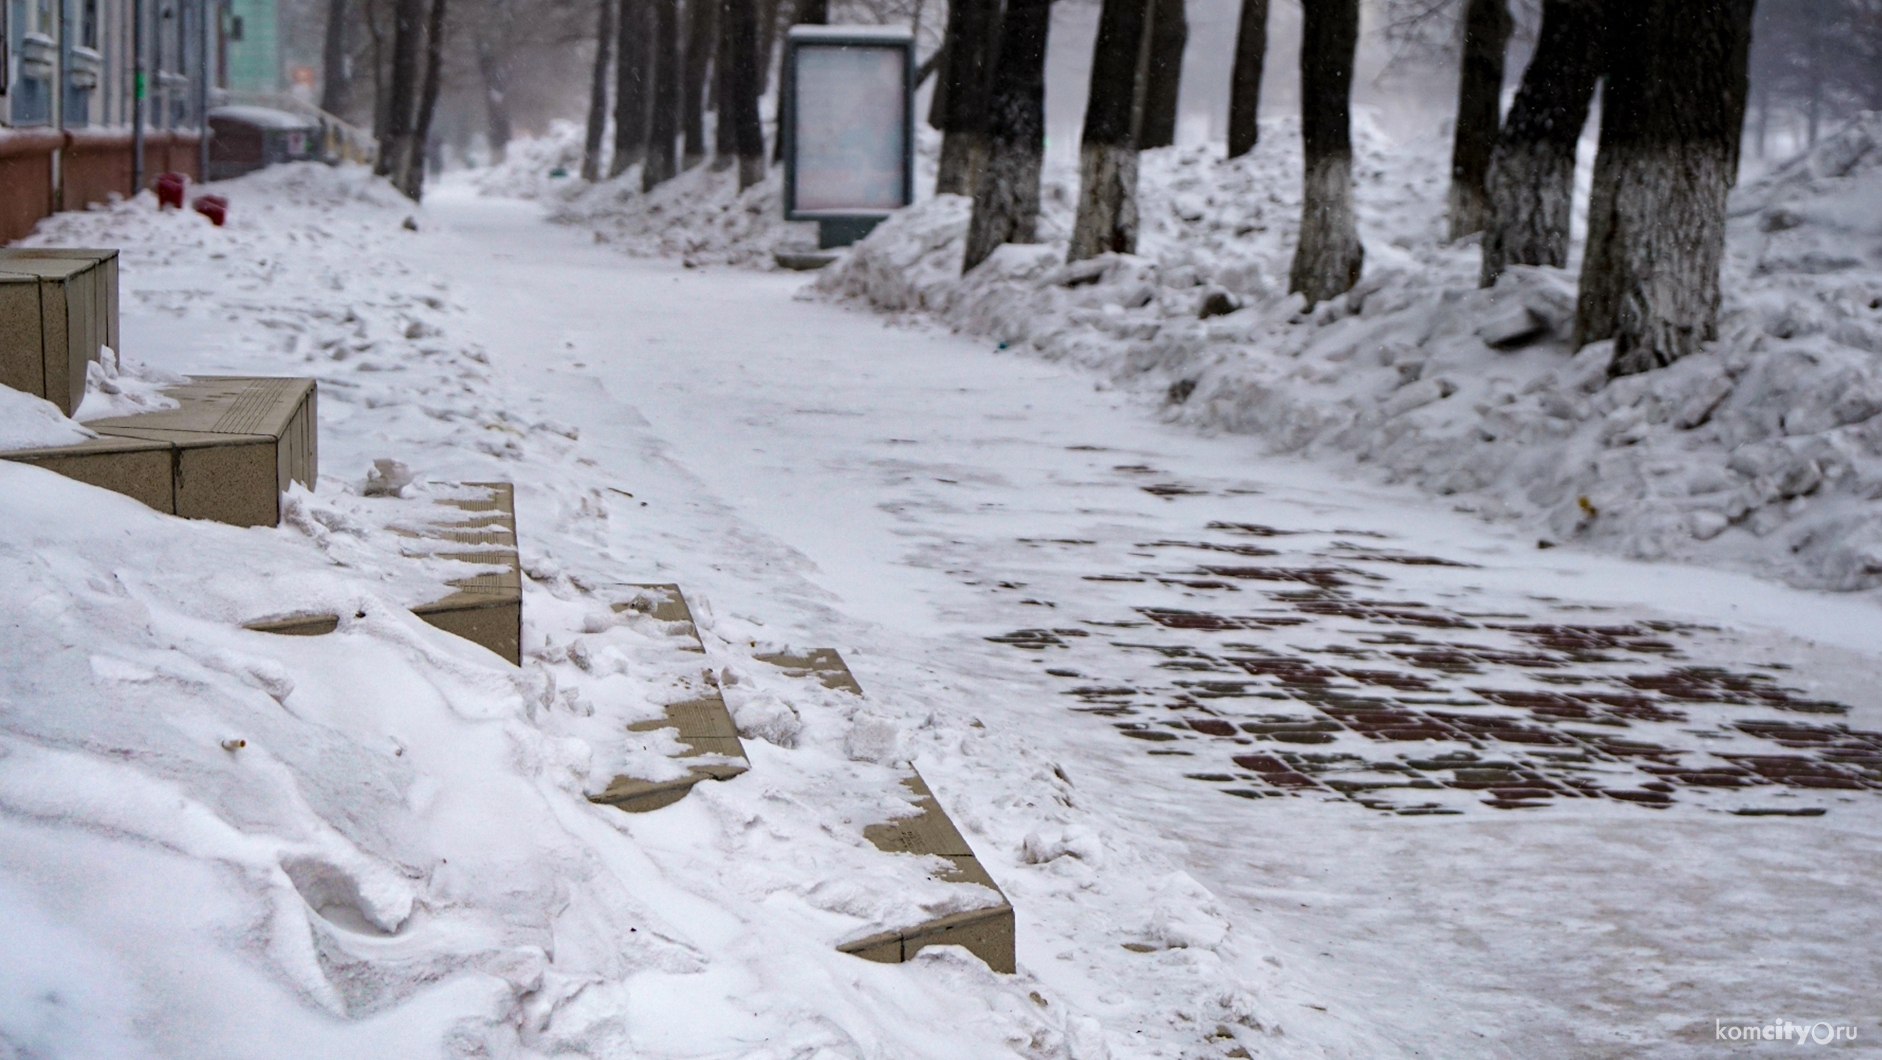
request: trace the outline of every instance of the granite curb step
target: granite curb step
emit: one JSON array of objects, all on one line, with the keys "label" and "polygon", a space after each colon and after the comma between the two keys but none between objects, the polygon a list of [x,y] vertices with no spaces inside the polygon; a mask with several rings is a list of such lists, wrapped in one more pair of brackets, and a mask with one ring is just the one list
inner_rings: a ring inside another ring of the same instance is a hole
[{"label": "granite curb step", "polygon": [[[679,801],[703,780],[726,780],[749,771],[750,765],[729,712],[716,687],[702,696],[666,705],[663,718],[631,724],[630,731],[643,732],[675,728],[677,741],[686,746],[679,759],[708,758],[712,759],[688,764],[685,776],[655,781],[617,775],[602,792],[587,796],[589,801],[636,813],[656,810]],[[634,611],[671,625],[671,636],[680,641],[679,650],[704,655],[692,614],[677,584],[621,585],[617,588],[633,595],[610,605],[616,613]]]},{"label": "granite curb step", "polygon": [[[436,505],[453,511],[414,536],[446,545],[437,556],[500,569],[445,582],[438,600],[411,608],[413,613],[433,626],[480,645],[514,665],[521,665],[521,574],[517,551],[513,485],[501,482],[463,483],[460,488],[484,492],[482,497],[439,498]],[[245,629],[285,635],[324,635],[338,628],[338,615],[314,612],[260,619],[245,623]]]},{"label": "granite curb step", "polygon": [[0,384],[52,401],[67,417],[73,414],[85,394],[88,365],[99,358],[100,345],[118,350],[118,251],[111,249],[7,248],[0,248]]},{"label": "granite curb step", "polygon": [[[913,766],[904,782],[919,810],[918,814],[865,828],[864,837],[884,852],[938,856],[951,864],[937,878],[946,882],[978,884],[1001,896],[998,905],[943,916],[907,928],[874,934],[839,945],[838,950],[881,963],[902,963],[929,945],[960,945],[982,959],[993,971],[1010,974],[1016,970],[1014,911],[996,882],[992,879]],[[757,655],[758,660],[776,666],[792,676],[814,678],[828,688],[862,696],[862,689],[835,649],[814,649],[802,655],[779,653]]]},{"label": "granite curb step", "polygon": [[165,395],[179,402],[178,408],[90,421],[84,425],[101,436],[70,446],[2,451],[0,459],[35,465],[85,483],[127,495],[162,513],[245,526],[277,526],[280,519],[280,496],[295,481],[313,489],[318,475],[317,422],[317,387],[312,379],[204,376],[165,389]]}]

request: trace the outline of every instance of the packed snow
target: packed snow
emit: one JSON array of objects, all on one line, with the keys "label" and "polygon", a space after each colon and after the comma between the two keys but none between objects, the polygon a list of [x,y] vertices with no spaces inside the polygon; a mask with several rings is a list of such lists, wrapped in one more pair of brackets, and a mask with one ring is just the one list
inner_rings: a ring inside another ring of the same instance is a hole
[{"label": "packed snow", "polygon": [[[1714,1017],[1874,1018],[1878,827],[1873,793],[1812,793],[1814,818],[1741,819],[1690,800],[1660,811],[1608,800],[1427,818],[1384,817],[1344,800],[1226,798],[1076,703],[1054,658],[988,640],[1047,623],[1116,638],[1145,604],[1220,592],[1143,576],[1149,553],[1236,523],[1372,541],[1469,565],[1413,567],[1379,594],[1414,593],[1465,609],[1695,623],[1695,664],[1770,661],[1811,694],[1849,705],[1838,725],[1882,731],[1872,601],[1599,554],[1671,535],[1662,554],[1758,566],[1809,584],[1839,545],[1806,546],[1787,567],[1774,544],[1858,501],[1876,444],[1862,422],[1810,424],[1853,456],[1781,505],[1763,504],[1709,540],[1652,526],[1671,490],[1626,500],[1647,453],[1759,483],[1726,465],[1725,425],[1781,444],[1812,402],[1765,403],[1748,381],[1776,372],[1741,300],[1726,334],[1746,363],[1692,429],[1676,427],[1687,382],[1604,384],[1560,342],[1567,277],[1533,269],[1493,292],[1472,291],[1473,248],[1438,244],[1439,152],[1362,129],[1362,200],[1371,270],[1359,293],[1308,315],[1276,290],[1294,217],[1286,124],[1275,124],[1252,160],[1170,151],[1147,157],[1145,255],[1066,270],[1052,247],[1006,249],[965,282],[955,277],[963,201],[933,199],[892,220],[817,283],[749,270],[786,231],[763,183],[739,200],[723,174],[687,173],[660,221],[622,181],[560,197],[490,176],[434,189],[419,209],[359,169],[286,165],[227,184],[229,226],[139,200],[44,222],[33,243],[122,246],[125,351],[111,370],[141,386],[165,373],[313,375],[320,383],[322,481],[287,497],[282,528],[242,530],[174,519],[32,468],[0,464],[2,598],[19,634],[0,649],[0,914],[0,1040],[20,1055],[877,1057],[1710,1056]],[[1765,345],[1835,355],[1869,318],[1855,294],[1874,277],[1859,162],[1834,171],[1781,170],[1735,229],[1735,269],[1766,211],[1784,209],[1761,287],[1798,325]],[[914,761],[1017,909],[1020,973],[1001,977],[956,949],[885,967],[836,953],[839,942],[990,900],[864,842],[862,827],[906,813],[902,762]],[[448,482],[514,481],[525,586],[525,666],[517,670],[403,611],[460,569],[410,543]],[[752,772],[638,817],[585,801],[609,776],[672,770],[664,737],[627,728],[708,684],[720,687],[746,739]],[[675,653],[667,629],[611,605],[650,582],[682,584],[707,654]],[[782,674],[757,654],[837,646],[867,690],[862,699]],[[292,604],[342,615],[336,634],[284,639],[239,628]],[[1542,319],[1530,342],[1499,353],[1477,336],[1519,308]],[[1526,430],[1536,452],[1580,453],[1592,472],[1498,463]],[[1535,484],[1574,491],[1575,525],[1555,526]],[[1055,177],[1044,234],[1062,242],[1072,197]],[[1483,473],[1436,507],[1422,493],[1465,466]],[[1328,473],[1364,453],[1400,486]],[[1471,433],[1496,421],[1458,399],[1512,412],[1501,443]],[[692,246],[670,241],[708,210],[724,219]],[[1549,394],[1587,414],[1524,419]],[[1218,293],[1234,311],[1199,321],[1199,302]],[[872,300],[894,324],[825,300]],[[1756,514],[1776,506],[1783,522],[1757,538]]]},{"label": "packed snow", "polygon": [[1350,460],[1558,544],[1582,543],[1642,559],[1671,558],[1757,570],[1806,586],[1862,591],[1882,582],[1882,369],[1882,121],[1872,114],[1735,194],[1720,342],[1670,369],[1609,381],[1610,344],[1571,350],[1575,272],[1520,267],[1489,291],[1476,288],[1476,242],[1442,243],[1446,145],[1434,139],[1398,145],[1363,120],[1355,131],[1356,195],[1367,271],[1353,292],[1312,309],[1283,291],[1299,215],[1297,122],[1271,120],[1251,154],[1225,162],[1210,148],[1148,152],[1139,185],[1144,226],[1138,254],[1063,265],[1075,189],[1063,172],[1047,183],[1040,245],[1004,247],[969,276],[958,275],[969,202],[944,196],[898,214],[819,279],[818,289],[896,313],[916,311],[1050,359],[1070,361],[1162,399],[1169,420],[1256,436],[1277,452]]}]

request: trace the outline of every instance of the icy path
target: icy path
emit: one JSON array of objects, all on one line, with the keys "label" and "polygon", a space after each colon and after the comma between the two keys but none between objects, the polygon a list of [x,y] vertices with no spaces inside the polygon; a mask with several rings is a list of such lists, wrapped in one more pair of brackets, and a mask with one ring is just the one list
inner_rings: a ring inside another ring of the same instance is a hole
[{"label": "icy path", "polygon": [[[1223,798],[1093,716],[1068,711],[1067,681],[1041,672],[1043,661],[984,640],[1017,629],[1132,617],[1130,605],[1162,603],[1148,590],[1082,581],[1040,541],[1097,541],[1083,553],[1201,535],[1211,521],[1378,532],[1367,543],[1478,564],[1484,569],[1404,568],[1440,596],[1473,586],[1475,611],[1565,612],[1537,598],[1603,606],[1602,624],[1647,617],[1745,628],[1712,664],[1790,659],[1789,683],[1855,706],[1842,724],[1874,731],[1882,717],[1874,687],[1877,617],[1871,605],[1792,592],[1741,578],[1551,553],[1398,497],[1341,485],[1308,467],[1255,462],[1248,443],[1166,431],[1081,377],[949,336],[887,329],[870,317],[791,300],[801,280],[624,260],[532,222],[522,208],[447,197],[431,205],[433,219],[502,253],[488,266],[442,253],[431,263],[512,337],[489,343],[582,430],[658,437],[665,457],[699,481],[699,496],[645,495],[631,463],[620,468],[622,487],[654,500],[615,522],[614,550],[708,593],[720,614],[762,622],[774,637],[842,646],[867,688],[964,711],[1059,761],[1106,830],[1152,848],[1168,843],[1221,901],[1233,925],[1263,938],[1327,1011],[1283,1012],[1289,1038],[1371,1038],[1426,1056],[1711,1055],[1714,1017],[1856,1018],[1873,1028],[1882,962],[1865,943],[1882,929],[1882,800],[1852,791],[1822,818],[1739,818],[1683,804],[1657,812],[1619,803],[1422,818],[1386,817],[1341,800]],[[1075,889],[1022,879],[1012,885],[1022,922],[1021,961],[1044,980],[1096,1006],[1129,1008],[1130,983],[1093,981],[1092,973],[1156,975],[1156,955],[1060,955],[1096,941],[1087,925],[1067,938]],[[970,819],[1001,798],[1002,781],[957,758],[932,779]],[[1817,648],[1754,630],[1766,624],[1817,639]],[[1089,558],[1083,574],[1130,573],[1126,567]],[[1142,489],[1172,482],[1194,493]]]},{"label": "icy path", "polygon": [[[1712,1057],[1714,1018],[1857,1019],[1875,1041],[1882,964],[1869,941],[1882,934],[1882,795],[1853,787],[1758,784],[1741,792],[1676,779],[1665,808],[1600,794],[1617,789],[1654,801],[1643,763],[1675,761],[1687,745],[1819,760],[1838,749],[1800,749],[1732,727],[1741,719],[1772,719],[1836,733],[1882,731],[1882,667],[1873,603],[1801,593],[1734,576],[1551,552],[1425,502],[1340,481],[1314,466],[1261,460],[1239,439],[1205,439],[1163,426],[1087,377],[947,334],[885,328],[877,317],[795,299],[804,278],[628,259],[540,221],[535,207],[468,197],[448,187],[428,203],[419,235],[374,235],[352,271],[336,266],[332,289],[406,300],[417,355],[387,354],[385,343],[349,358],[312,350],[292,318],[297,250],[265,236],[257,281],[214,292],[210,267],[182,252],[139,278],[125,330],[148,347],[190,349],[179,370],[317,371],[322,377],[322,466],[338,487],[378,456],[448,479],[515,477],[525,565],[540,578],[567,571],[597,582],[679,581],[734,649],[743,643],[838,648],[1018,909],[1021,972],[1037,978],[1041,1000],[1096,1019],[1112,1056]],[[1537,712],[1461,702],[1482,686],[1533,692],[1619,687],[1673,666],[1716,667],[1792,690],[1796,702],[1837,704],[1845,714],[1654,700],[1584,724],[1532,721]],[[1537,668],[1535,636],[1503,628],[1544,623],[1634,630],[1658,649]],[[468,312],[441,317],[451,339],[481,346],[489,374],[447,397],[422,378],[432,289]],[[1439,742],[1375,740],[1353,725],[1326,725],[1364,696],[1392,697],[1443,730]],[[1479,748],[1483,769],[1513,761],[1529,772],[1495,788],[1429,759]],[[1672,757],[1582,752],[1589,731],[1654,742]],[[1521,718],[1531,744],[1503,732],[1471,743],[1467,718]],[[635,837],[654,847],[683,842],[650,818]],[[1730,810],[1800,808],[1815,817],[1741,817]],[[245,323],[205,329],[206,303]],[[660,1055],[693,1055],[684,1039],[661,1040]],[[1476,652],[1463,663],[1431,662],[1431,652]],[[1455,815],[1400,815],[1395,809],[1462,809]],[[1428,786],[1367,786],[1416,775]],[[1424,604],[1438,624],[1402,617]],[[1251,570],[1296,572],[1288,585]]]}]

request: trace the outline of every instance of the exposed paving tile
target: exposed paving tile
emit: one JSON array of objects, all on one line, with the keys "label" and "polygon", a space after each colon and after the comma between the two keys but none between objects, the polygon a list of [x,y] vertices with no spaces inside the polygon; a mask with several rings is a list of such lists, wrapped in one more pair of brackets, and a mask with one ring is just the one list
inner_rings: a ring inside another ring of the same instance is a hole
[{"label": "exposed paving tile", "polygon": [[1079,572],[1080,580],[1114,583],[1113,599],[1138,598],[1116,614],[1057,612],[1053,628],[1025,628],[986,639],[1048,658],[1075,710],[1102,716],[1149,754],[1193,759],[1188,776],[1245,799],[1324,797],[1403,815],[1525,809],[1592,798],[1660,810],[1683,802],[1735,814],[1816,816],[1851,798],[1882,793],[1882,735],[1840,722],[1849,707],[1793,688],[1785,667],[1737,660],[1718,629],[1657,620],[1602,621],[1561,602],[1531,601],[1524,611],[1477,612],[1420,599],[1391,572],[1420,567],[1421,596],[1447,577],[1443,598],[1466,600],[1473,564],[1344,540],[1361,535],[1217,522],[1195,538],[1138,543],[1130,553],[1159,569]]},{"label": "exposed paving tile", "polygon": [[[589,796],[590,801],[611,805],[628,812],[648,812],[677,802],[703,780],[725,780],[745,773],[751,768],[729,712],[716,688],[707,695],[666,705],[663,718],[631,725],[630,730],[642,732],[674,728],[676,740],[687,748],[678,757],[690,761],[682,777],[656,781],[617,775],[603,791]],[[675,650],[704,654],[689,607],[676,584],[616,586],[614,611],[637,611],[667,624],[675,643]]]},{"label": "exposed paving tile", "polygon": [[[521,665],[521,573],[517,554],[513,487],[508,483],[467,483],[455,488],[464,495],[444,498],[437,503],[449,512],[414,535],[443,545],[436,555],[495,568],[468,578],[451,580],[440,587],[440,599],[412,608],[414,614],[434,626],[477,643],[515,665]],[[331,613],[296,612],[253,620],[244,625],[251,630],[287,635],[324,635],[338,628],[339,616]]]},{"label": "exposed paving tile", "polygon": [[[871,934],[839,946],[841,951],[882,963],[899,963],[931,945],[961,945],[982,959],[996,972],[1013,973],[1016,967],[1014,912],[998,885],[986,871],[917,771],[912,769],[904,780],[918,813],[864,829],[864,837],[884,852],[939,856],[951,865],[938,877],[944,881],[977,884],[1001,896],[995,905],[947,915],[903,929]],[[756,657],[795,676],[816,678],[827,687],[861,696],[862,688],[835,649],[815,649],[800,655],[778,653]]]}]

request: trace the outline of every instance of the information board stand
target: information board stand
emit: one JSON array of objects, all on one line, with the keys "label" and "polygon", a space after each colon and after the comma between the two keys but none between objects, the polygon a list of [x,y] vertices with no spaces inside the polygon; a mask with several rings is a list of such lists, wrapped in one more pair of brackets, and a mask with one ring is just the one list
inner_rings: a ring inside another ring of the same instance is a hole
[{"label": "information board stand", "polygon": [[899,27],[802,25],[791,28],[786,41],[783,74],[784,215],[788,221],[818,221],[820,249],[846,246],[863,237],[887,215],[913,202],[914,43],[911,31]]}]

